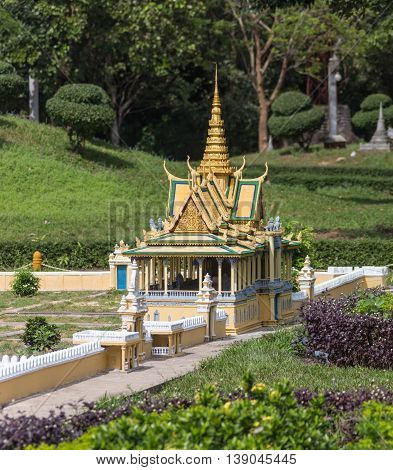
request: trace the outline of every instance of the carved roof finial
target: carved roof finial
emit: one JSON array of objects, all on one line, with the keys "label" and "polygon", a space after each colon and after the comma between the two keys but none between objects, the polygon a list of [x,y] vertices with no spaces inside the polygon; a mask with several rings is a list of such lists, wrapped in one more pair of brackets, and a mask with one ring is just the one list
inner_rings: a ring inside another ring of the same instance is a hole
[{"label": "carved roof finial", "polygon": [[228,148],[226,144],[226,139],[225,135],[224,122],[221,117],[221,105],[218,87],[218,69],[216,63],[214,92],[211,113],[211,118],[209,121],[208,135],[205,149],[202,161],[198,169],[199,172],[206,175],[209,174],[210,168],[216,174],[231,174],[233,171],[230,166]]}]

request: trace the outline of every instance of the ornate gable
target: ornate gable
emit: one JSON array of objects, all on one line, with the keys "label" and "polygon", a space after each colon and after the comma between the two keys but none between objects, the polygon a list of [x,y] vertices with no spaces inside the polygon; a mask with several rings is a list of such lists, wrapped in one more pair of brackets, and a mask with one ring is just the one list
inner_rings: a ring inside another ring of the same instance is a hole
[{"label": "ornate gable", "polygon": [[176,232],[209,232],[209,228],[204,221],[202,215],[198,209],[195,203],[191,197],[190,197],[188,201],[184,207],[175,224],[173,231]]}]

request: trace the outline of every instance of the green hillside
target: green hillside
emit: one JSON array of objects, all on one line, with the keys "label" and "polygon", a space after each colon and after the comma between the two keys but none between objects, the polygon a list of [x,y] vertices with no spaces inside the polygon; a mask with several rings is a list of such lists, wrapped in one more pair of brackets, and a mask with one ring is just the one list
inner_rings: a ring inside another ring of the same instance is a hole
[{"label": "green hillside", "polygon": [[[147,226],[150,216],[164,215],[167,196],[167,178],[162,167],[162,158],[137,151],[120,149],[101,142],[89,143],[81,156],[69,151],[65,131],[43,124],[37,124],[15,117],[1,117],[0,125],[0,240],[7,241],[39,239],[47,241],[92,241],[124,238],[130,240]],[[279,155],[284,151],[275,151],[267,157],[270,164],[270,181],[265,186],[265,202],[267,214],[279,213],[284,221],[295,219],[315,228],[322,237],[389,237],[393,232],[393,156],[386,154],[349,156],[356,146],[338,151],[327,151],[320,149],[310,154]],[[265,156],[249,155],[246,175],[253,176],[262,173]],[[169,162],[168,167],[173,173],[185,176],[186,170],[184,162]],[[344,157],[346,161],[336,162],[337,157]],[[240,157],[232,159],[235,164],[240,163]]]}]

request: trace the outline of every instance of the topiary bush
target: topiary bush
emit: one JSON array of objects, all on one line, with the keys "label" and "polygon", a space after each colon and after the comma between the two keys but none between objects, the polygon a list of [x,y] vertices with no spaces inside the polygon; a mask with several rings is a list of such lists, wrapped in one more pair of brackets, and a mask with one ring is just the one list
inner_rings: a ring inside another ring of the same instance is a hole
[{"label": "topiary bush", "polygon": [[36,294],[39,288],[40,280],[28,269],[20,269],[17,273],[11,285],[11,289],[14,294],[21,297],[32,296]]},{"label": "topiary bush", "polygon": [[361,109],[351,118],[356,131],[359,135],[367,140],[369,140],[375,132],[379,114],[380,103],[382,103],[385,124],[388,126],[393,124],[393,107],[392,100],[389,96],[378,93],[376,94],[372,94],[364,99],[360,106]]},{"label": "topiary bush", "polygon": [[12,65],[5,62],[0,62],[0,109],[3,111],[8,111],[13,101],[24,93],[26,89],[26,84],[24,80],[17,74],[15,69]]},{"label": "topiary bush", "polygon": [[74,150],[80,149],[86,139],[90,138],[99,132],[104,130],[112,125],[115,115],[113,110],[110,105],[110,101],[108,96],[103,89],[95,85],[85,84],[73,84],[61,87],[53,97],[47,101],[46,106],[47,111],[50,118],[55,124],[66,129],[70,140],[71,145]]},{"label": "topiary bush", "polygon": [[27,320],[24,332],[21,337],[24,344],[33,352],[42,352],[51,350],[61,341],[61,335],[58,327],[53,324],[49,324],[46,318],[38,316]]},{"label": "topiary bush", "polygon": [[275,139],[290,139],[296,142],[303,148],[308,148],[314,132],[320,128],[325,118],[325,114],[323,109],[312,105],[310,98],[305,94],[294,91],[282,93],[272,105],[272,115],[268,121],[268,125],[270,132]]}]

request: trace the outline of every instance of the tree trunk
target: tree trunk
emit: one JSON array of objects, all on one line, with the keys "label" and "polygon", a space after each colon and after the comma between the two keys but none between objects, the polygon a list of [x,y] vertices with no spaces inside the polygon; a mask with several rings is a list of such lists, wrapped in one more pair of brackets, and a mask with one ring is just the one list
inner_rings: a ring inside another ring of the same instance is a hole
[{"label": "tree trunk", "polygon": [[119,121],[117,117],[113,123],[111,130],[111,140],[112,144],[117,145],[121,144],[120,143],[120,139],[119,128],[120,130]]},{"label": "tree trunk", "polygon": [[38,79],[32,78],[34,77],[29,76],[28,82],[29,86],[29,119],[36,122],[39,122],[39,84]]},{"label": "tree trunk", "polygon": [[266,151],[268,147],[268,130],[267,123],[269,110],[269,106],[266,102],[262,103],[260,101],[259,108],[259,113],[258,136],[258,150],[260,154]]}]

